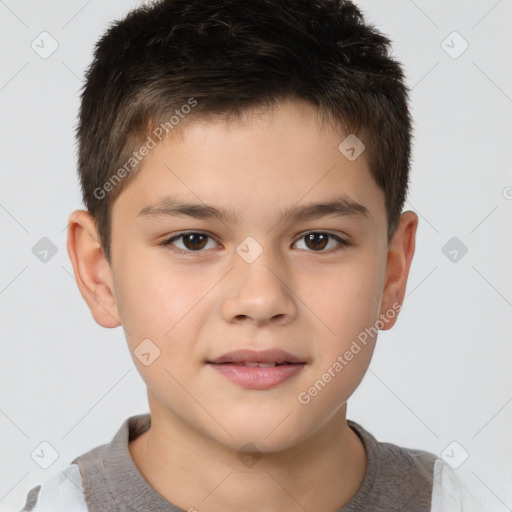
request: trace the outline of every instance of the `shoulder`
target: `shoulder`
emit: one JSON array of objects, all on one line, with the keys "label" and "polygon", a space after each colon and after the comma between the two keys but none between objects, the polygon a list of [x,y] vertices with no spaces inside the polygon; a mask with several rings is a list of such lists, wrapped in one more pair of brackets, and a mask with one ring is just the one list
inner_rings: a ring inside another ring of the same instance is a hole
[{"label": "shoulder", "polygon": [[412,510],[430,511],[432,491],[434,486],[434,471],[438,457],[434,454],[423,450],[408,448],[385,442],[377,442],[376,458],[378,475],[374,493],[382,495],[379,497],[386,503],[399,503],[405,508],[412,506]]},{"label": "shoulder", "polygon": [[432,497],[432,505],[431,512],[443,512],[447,510],[459,512],[476,512],[502,510],[502,505],[495,501],[492,497],[482,486],[473,481],[468,488],[460,478],[456,475],[454,470],[442,459],[436,461],[434,472],[434,483]]},{"label": "shoulder", "polygon": [[[403,480],[403,484],[411,489],[416,488],[416,496],[421,496],[420,488],[430,489],[430,507],[429,512],[480,512],[500,509],[496,501],[492,500],[477,482],[461,479],[447,462],[439,456],[429,452],[402,447],[386,443],[379,443],[384,447],[387,454],[385,468],[380,468],[386,473],[391,473]],[[403,492],[403,485],[400,491]]]},{"label": "shoulder", "polygon": [[431,505],[436,462],[440,458],[432,453],[423,450],[404,447],[392,443],[379,441],[369,432],[360,425],[348,419],[348,424],[360,438],[365,448],[367,460],[367,466],[365,478],[361,487],[347,511],[366,510],[380,510],[384,511],[401,510],[408,510],[416,512],[431,512]]},{"label": "shoulder", "polygon": [[391,475],[398,474],[405,476],[410,475],[416,478],[425,478],[432,481],[434,466],[439,457],[432,453],[427,451],[405,447],[386,442],[377,442],[379,459],[382,463],[380,470]]},{"label": "shoulder", "polygon": [[64,469],[51,477],[42,484],[30,490],[24,507],[20,512],[87,512],[88,510],[84,497],[80,472],[77,464],[71,464]]},{"label": "shoulder", "polygon": [[361,440],[365,448],[367,454],[368,462],[376,463],[378,472],[391,475],[415,473],[422,475],[432,480],[433,468],[438,456],[428,451],[406,447],[384,441],[380,441],[360,424],[352,420],[347,420],[348,425],[354,430]]},{"label": "shoulder", "polygon": [[497,508],[484,506],[482,499],[483,493],[472,485],[470,491],[459,478],[451,467],[440,456],[427,451],[405,447],[386,442],[380,442],[360,425],[348,419],[349,424],[361,438],[367,453],[367,475],[362,489],[361,500],[356,503],[365,505],[361,509],[396,510],[411,510],[425,512],[481,512],[485,510],[497,510]]},{"label": "shoulder", "polygon": [[[123,473],[130,461],[128,447],[130,435],[134,436],[148,427],[150,419],[149,414],[133,416],[125,420],[111,441],[93,448],[75,458],[61,471],[28,492],[25,507],[18,512],[85,512],[100,510],[95,503],[112,503],[108,482],[109,478],[108,469],[110,468],[110,478],[115,471]],[[105,510],[113,509],[107,505]],[[109,468],[104,465],[109,462]]]}]

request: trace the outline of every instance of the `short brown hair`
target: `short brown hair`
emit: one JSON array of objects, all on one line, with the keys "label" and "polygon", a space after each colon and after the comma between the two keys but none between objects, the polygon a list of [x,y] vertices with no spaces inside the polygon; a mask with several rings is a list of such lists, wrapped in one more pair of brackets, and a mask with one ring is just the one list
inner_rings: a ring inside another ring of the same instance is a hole
[{"label": "short brown hair", "polygon": [[384,190],[389,241],[396,231],[408,188],[411,145],[411,120],[407,105],[408,93],[400,63],[390,57],[391,41],[365,21],[359,9],[349,0],[160,0],[133,10],[123,19],[112,24],[96,45],[93,61],[86,74],[77,129],[79,173],[84,203],[95,220],[106,257],[110,264],[111,208],[114,201],[136,172],[140,154],[133,152],[158,140],[157,134],[170,133],[184,119],[234,117],[255,108],[272,106],[285,99],[303,100],[317,108],[320,118],[345,134],[355,134],[366,146],[365,155],[374,180]]}]

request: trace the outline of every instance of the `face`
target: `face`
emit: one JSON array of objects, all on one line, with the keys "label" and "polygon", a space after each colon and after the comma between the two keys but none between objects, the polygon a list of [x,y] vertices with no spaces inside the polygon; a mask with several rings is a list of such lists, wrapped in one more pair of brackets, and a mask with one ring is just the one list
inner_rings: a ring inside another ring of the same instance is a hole
[{"label": "face", "polygon": [[[159,414],[235,449],[251,441],[262,451],[285,449],[316,434],[333,418],[359,384],[369,364],[377,337],[362,334],[387,313],[396,297],[386,292],[388,249],[384,195],[369,173],[364,152],[352,162],[337,148],[346,136],[320,125],[311,106],[289,102],[263,114],[247,116],[243,122],[189,123],[181,136],[162,142],[145,157],[142,168],[113,204],[111,283],[115,312],[123,326],[132,357],[147,387],[153,414]],[[282,365],[255,367],[257,360]],[[312,207],[337,201],[338,208]],[[197,207],[181,208],[183,202]]]}]

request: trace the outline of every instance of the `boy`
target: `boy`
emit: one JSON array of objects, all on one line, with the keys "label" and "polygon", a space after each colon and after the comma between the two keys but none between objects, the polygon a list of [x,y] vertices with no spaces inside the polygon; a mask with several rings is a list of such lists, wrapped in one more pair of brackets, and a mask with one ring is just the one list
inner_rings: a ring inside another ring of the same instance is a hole
[{"label": "boy", "polygon": [[401,213],[408,187],[411,124],[401,66],[389,56],[389,40],[367,24],[354,4],[337,0],[163,0],[134,10],[108,30],[99,42],[84,85],[78,130],[80,180],[87,211],[77,210],[69,218],[68,250],[80,291],[98,324],[110,328],[122,325],[135,364],[146,384],[150,414],[128,417],[112,441],[74,459],[65,471],[29,492],[24,511],[283,511],[470,511],[470,499],[449,467],[432,453],[379,442],[359,424],[346,419],[347,401],[362,380],[370,362],[379,330],[393,327],[403,301],[419,217],[412,211]]}]

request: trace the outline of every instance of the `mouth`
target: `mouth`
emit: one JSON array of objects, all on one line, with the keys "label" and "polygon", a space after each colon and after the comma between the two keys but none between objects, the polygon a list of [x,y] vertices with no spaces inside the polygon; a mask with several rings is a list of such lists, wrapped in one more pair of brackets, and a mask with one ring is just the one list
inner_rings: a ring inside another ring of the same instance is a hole
[{"label": "mouth", "polygon": [[227,364],[251,366],[269,367],[287,364],[305,364],[306,360],[288,352],[278,349],[270,349],[262,351],[244,350],[239,350],[226,353],[215,359],[209,360],[206,363],[215,364]]},{"label": "mouth", "polygon": [[273,362],[267,362],[269,363],[261,362],[253,362],[245,361],[243,362],[228,362],[218,363],[208,362],[211,364],[231,365],[238,366],[257,367],[264,368],[268,368],[285,365],[298,364],[303,364],[303,363],[281,362],[283,363]]},{"label": "mouth", "polygon": [[240,350],[227,353],[206,363],[232,382],[244,388],[262,390],[274,387],[299,374],[306,364],[306,360],[284,351],[276,349],[261,351]]}]

